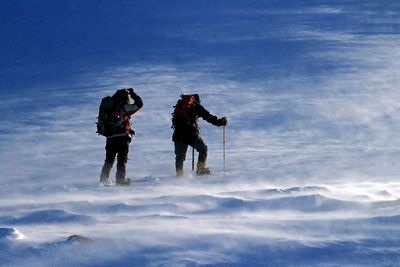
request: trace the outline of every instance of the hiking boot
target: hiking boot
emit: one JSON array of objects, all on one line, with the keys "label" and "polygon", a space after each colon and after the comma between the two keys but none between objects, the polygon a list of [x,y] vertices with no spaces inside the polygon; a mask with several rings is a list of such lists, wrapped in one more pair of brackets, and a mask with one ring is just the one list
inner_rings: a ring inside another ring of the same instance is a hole
[{"label": "hiking boot", "polygon": [[109,180],[109,175],[107,175],[107,173],[108,171],[104,169],[104,166],[102,172],[100,176],[100,181],[98,182],[103,183],[107,183]]},{"label": "hiking boot", "polygon": [[198,169],[196,172],[197,175],[207,175],[212,174],[212,172],[208,167],[200,170]]},{"label": "hiking boot", "polygon": [[108,178],[100,178],[100,181],[98,182],[105,184],[103,183],[107,183],[109,181]]},{"label": "hiking boot", "polygon": [[116,181],[116,185],[130,185],[131,183],[131,179],[127,178],[123,179],[117,179]]},{"label": "hiking boot", "polygon": [[184,175],[184,171],[181,169],[177,169],[176,172],[176,176],[179,177],[183,177]]},{"label": "hiking boot", "polygon": [[197,165],[197,169],[196,174],[199,175],[208,175],[212,173],[212,171],[208,168],[206,167],[206,163],[204,162],[198,162]]}]

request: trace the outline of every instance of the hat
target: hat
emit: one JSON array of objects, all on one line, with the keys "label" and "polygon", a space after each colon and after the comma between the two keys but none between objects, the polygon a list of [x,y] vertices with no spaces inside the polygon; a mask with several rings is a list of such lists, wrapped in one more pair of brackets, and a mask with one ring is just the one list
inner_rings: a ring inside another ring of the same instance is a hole
[{"label": "hat", "polygon": [[201,104],[201,100],[199,94],[195,94],[192,96],[194,96],[196,103],[197,101],[200,105]]}]

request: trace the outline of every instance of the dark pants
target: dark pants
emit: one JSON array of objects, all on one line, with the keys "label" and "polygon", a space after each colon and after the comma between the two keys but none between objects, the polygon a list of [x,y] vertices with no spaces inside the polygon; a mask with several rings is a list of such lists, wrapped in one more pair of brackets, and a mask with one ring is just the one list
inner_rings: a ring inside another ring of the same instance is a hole
[{"label": "dark pants", "polygon": [[[176,160],[175,162],[176,170],[182,170],[183,168],[183,164],[185,160],[188,147],[188,145],[183,143],[178,142],[174,142],[175,146],[175,150]],[[206,145],[201,137],[197,138],[194,142],[189,145],[195,149],[199,152],[198,161],[199,162],[206,162],[208,149]]]},{"label": "dark pants", "polygon": [[106,158],[101,172],[100,181],[105,181],[108,179],[116,157],[117,155],[117,165],[116,180],[124,180],[126,175],[126,166],[128,158],[129,146],[131,139],[127,136],[108,138],[106,144],[105,151],[106,149]]}]

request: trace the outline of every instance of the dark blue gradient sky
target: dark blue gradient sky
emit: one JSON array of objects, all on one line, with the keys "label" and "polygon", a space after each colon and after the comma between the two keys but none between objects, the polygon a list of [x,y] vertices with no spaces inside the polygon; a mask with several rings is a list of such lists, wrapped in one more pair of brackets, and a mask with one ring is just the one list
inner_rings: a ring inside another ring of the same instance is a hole
[{"label": "dark blue gradient sky", "polygon": [[[327,58],[323,62],[306,56],[312,52],[325,51],[339,45],[333,40],[313,40],[302,38],[299,32],[318,29],[322,32],[332,31],[358,35],[375,33],[384,34],[394,34],[399,33],[397,10],[400,5],[389,1],[381,1],[374,3],[365,3],[365,1],[321,1],[115,1],[63,1],[46,0],[42,1],[3,1],[0,5],[0,35],[2,40],[0,44],[0,83],[1,91],[23,93],[30,87],[40,86],[62,82],[66,84],[80,74],[98,72],[112,67],[136,64],[169,64],[181,68],[189,68],[200,63],[216,62],[224,74],[239,79],[262,79],[267,76],[313,75],[342,68],[346,71],[346,63]],[[346,12],[335,12],[336,8]],[[326,10],[318,13],[317,9]]]}]

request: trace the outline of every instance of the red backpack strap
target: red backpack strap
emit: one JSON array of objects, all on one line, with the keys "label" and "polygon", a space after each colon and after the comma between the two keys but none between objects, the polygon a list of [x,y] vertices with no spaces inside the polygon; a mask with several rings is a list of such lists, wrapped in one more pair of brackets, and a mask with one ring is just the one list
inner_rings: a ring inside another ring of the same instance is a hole
[{"label": "red backpack strap", "polygon": [[191,104],[195,101],[195,99],[194,95],[184,95],[182,94],[181,96],[183,104],[184,102],[185,104],[185,105],[189,106]]},{"label": "red backpack strap", "polygon": [[193,95],[183,95],[182,93],[181,97],[182,98],[178,100],[175,110],[174,114],[176,115],[185,117],[189,122],[190,120],[190,118],[188,112],[187,112],[189,107],[193,102],[194,104],[195,99]]}]

